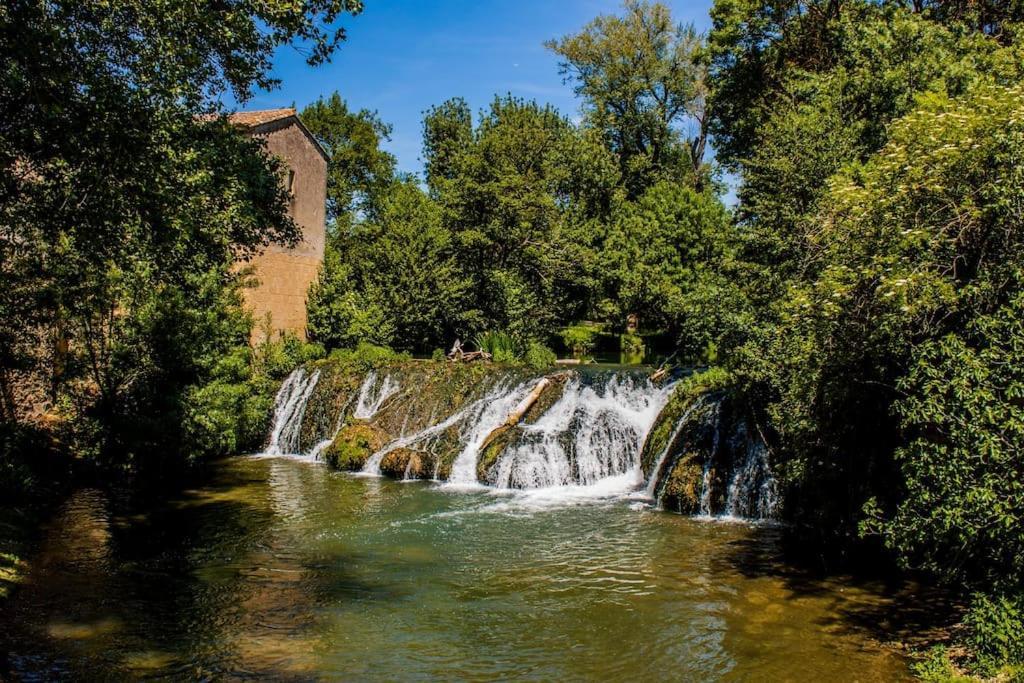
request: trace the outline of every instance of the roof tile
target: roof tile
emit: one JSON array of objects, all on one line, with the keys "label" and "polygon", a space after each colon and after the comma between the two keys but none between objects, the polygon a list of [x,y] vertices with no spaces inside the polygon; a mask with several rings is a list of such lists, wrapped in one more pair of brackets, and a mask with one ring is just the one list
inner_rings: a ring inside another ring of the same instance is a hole
[{"label": "roof tile", "polygon": [[234,124],[247,127],[255,127],[297,115],[295,108],[280,108],[273,109],[235,112],[229,115],[229,121]]}]

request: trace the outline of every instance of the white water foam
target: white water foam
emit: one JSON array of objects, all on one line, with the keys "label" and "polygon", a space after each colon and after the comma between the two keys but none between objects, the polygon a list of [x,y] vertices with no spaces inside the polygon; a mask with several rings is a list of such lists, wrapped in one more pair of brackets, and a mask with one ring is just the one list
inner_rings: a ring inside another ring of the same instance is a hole
[{"label": "white water foam", "polygon": [[291,373],[283,383],[275,398],[273,424],[269,444],[265,453],[271,455],[300,454],[300,439],[302,423],[308,401],[316,386],[320,373],[316,370],[307,375],[302,367]]},{"label": "white water foam", "polygon": [[462,438],[463,448],[453,464],[450,481],[453,486],[457,485],[478,487],[475,476],[476,456],[479,446],[489,433],[506,419],[508,412],[526,393],[528,385],[518,385],[510,390],[504,382],[499,382],[483,397],[471,402],[442,421],[410,434],[393,440],[368,458],[360,474],[371,476],[380,476],[380,465],[384,457],[391,451],[412,446],[429,440],[456,425],[461,425],[464,434]]},{"label": "white water foam", "polygon": [[370,371],[362,384],[353,416],[358,419],[367,420],[373,417],[380,409],[386,400],[399,391],[399,383],[393,380],[390,375],[385,375],[384,380],[378,383],[378,377],[376,371]]},{"label": "white water foam", "polygon": [[[521,407],[538,380],[520,382],[497,381],[484,395],[440,421],[407,435],[403,421],[401,435],[370,456],[360,474],[379,477],[383,456],[397,448],[414,447],[427,451],[450,428],[457,427],[461,448],[452,465],[449,481],[440,484],[447,491],[483,491],[502,498],[496,509],[526,511],[620,499],[650,501],[655,497],[658,479],[673,444],[698,407],[707,403],[700,398],[677,421],[669,442],[659,454],[649,478],[643,479],[639,458],[644,441],[674,388],[672,384],[658,387],[645,378],[620,374],[583,378],[578,375],[568,379],[560,397],[535,423],[518,425],[516,435],[489,472],[490,487],[477,480],[477,465],[483,441]],[[763,443],[750,441],[742,426],[729,442],[736,461],[723,464],[730,469],[723,510],[715,519],[770,518],[776,512],[778,495]],[[269,444],[262,456],[290,457],[316,462],[343,424],[347,409],[340,410],[332,437],[319,440],[308,453],[301,454],[302,424],[308,402],[317,387],[319,372],[300,368],[288,376],[277,393]],[[391,377],[370,372],[361,386],[353,416],[370,420],[400,388]],[[712,452],[705,459],[699,508],[701,516],[712,516],[712,463],[718,455],[721,426],[718,404],[710,418],[714,423]]]},{"label": "white water foam", "polygon": [[569,380],[559,400],[535,423],[522,426],[522,436],[515,444],[508,447],[496,466],[494,483],[497,487],[511,489],[561,490],[566,495],[574,495],[568,487],[593,488],[594,495],[603,496],[605,486],[622,493],[633,490],[642,483],[639,454],[647,434],[671,392],[672,386],[656,387],[648,381],[628,377],[612,376],[601,386],[585,385],[576,377]]}]

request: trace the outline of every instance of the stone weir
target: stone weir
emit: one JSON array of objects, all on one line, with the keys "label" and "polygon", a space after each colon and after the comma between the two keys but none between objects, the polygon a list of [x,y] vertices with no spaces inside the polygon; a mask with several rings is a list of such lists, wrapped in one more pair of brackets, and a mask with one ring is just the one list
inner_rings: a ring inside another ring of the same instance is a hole
[{"label": "stone weir", "polygon": [[276,397],[273,425],[266,452],[322,459],[336,469],[369,475],[431,480],[504,489],[546,489],[566,487],[644,498],[682,513],[767,518],[775,513],[775,485],[768,462],[768,452],[723,391],[693,390],[694,382],[651,382],[649,371],[593,368],[541,371],[498,364],[402,361],[360,366],[326,360],[300,368],[286,379]]}]

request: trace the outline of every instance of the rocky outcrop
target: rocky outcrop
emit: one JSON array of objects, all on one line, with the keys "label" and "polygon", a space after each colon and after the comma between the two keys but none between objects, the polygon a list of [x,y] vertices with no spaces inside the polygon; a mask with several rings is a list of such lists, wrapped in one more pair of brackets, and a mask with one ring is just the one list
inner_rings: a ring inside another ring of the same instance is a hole
[{"label": "rocky outcrop", "polygon": [[663,508],[685,514],[722,515],[757,519],[774,517],[777,513],[777,486],[770,467],[768,450],[756,429],[752,429],[752,419],[741,402],[724,387],[720,378],[703,378],[698,375],[691,381],[680,383],[650,432],[644,447],[641,460],[646,478],[654,483],[648,489]]},{"label": "rocky outcrop", "polygon": [[324,459],[334,468],[346,471],[358,471],[363,467],[368,459],[388,442],[388,435],[380,428],[370,424],[361,423],[347,425],[341,429],[330,445],[323,452]]}]

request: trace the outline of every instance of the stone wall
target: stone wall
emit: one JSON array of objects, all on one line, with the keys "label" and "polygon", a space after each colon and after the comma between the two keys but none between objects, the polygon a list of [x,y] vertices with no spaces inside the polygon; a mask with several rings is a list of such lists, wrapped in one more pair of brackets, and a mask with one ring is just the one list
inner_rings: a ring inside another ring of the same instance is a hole
[{"label": "stone wall", "polygon": [[245,291],[245,300],[256,321],[252,342],[261,341],[265,334],[265,322],[269,315],[271,335],[276,338],[285,332],[306,339],[306,298],[309,287],[315,280],[324,257],[327,161],[294,117],[252,128],[252,134],[265,138],[269,152],[282,158],[286,167],[283,181],[288,182],[288,173],[292,174],[292,198],[290,213],[302,233],[302,242],[290,249],[273,245],[245,265],[252,267],[259,286]]}]

